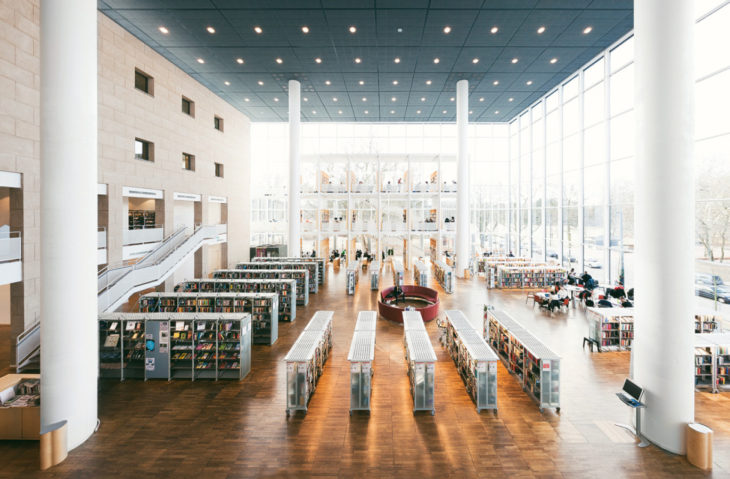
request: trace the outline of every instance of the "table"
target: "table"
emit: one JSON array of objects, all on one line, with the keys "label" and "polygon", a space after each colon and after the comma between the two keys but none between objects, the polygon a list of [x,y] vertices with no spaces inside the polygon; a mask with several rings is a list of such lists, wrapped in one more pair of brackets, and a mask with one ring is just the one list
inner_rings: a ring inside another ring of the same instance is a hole
[{"label": "table", "polygon": [[580,286],[574,285],[564,285],[563,288],[570,293],[569,294],[569,295],[571,303],[575,308],[575,297],[576,293],[580,293],[580,292],[584,291],[584,288]]}]

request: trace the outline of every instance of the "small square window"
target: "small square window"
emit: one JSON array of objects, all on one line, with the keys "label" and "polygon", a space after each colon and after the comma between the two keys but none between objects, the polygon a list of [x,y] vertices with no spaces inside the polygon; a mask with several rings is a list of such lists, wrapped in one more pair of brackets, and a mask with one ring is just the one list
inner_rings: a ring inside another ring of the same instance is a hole
[{"label": "small square window", "polygon": [[214,128],[222,132],[224,128],[224,122],[223,118],[216,116],[214,116]]},{"label": "small square window", "polygon": [[148,94],[152,95],[154,94],[153,87],[153,78],[149,75],[145,73],[138,69],[135,69],[135,88]]},{"label": "small square window", "polygon": [[185,97],[182,97],[182,112],[192,117],[196,116],[195,115],[195,105],[193,101]]},{"label": "small square window", "polygon": [[154,144],[148,141],[137,138],[135,138],[135,159],[140,160],[154,162]]},{"label": "small square window", "polygon": [[182,165],[183,169],[190,171],[195,171],[195,156],[187,153],[183,153],[182,156]]},{"label": "small square window", "polygon": [[224,176],[224,165],[220,163],[215,163],[215,176],[218,177],[223,178]]}]

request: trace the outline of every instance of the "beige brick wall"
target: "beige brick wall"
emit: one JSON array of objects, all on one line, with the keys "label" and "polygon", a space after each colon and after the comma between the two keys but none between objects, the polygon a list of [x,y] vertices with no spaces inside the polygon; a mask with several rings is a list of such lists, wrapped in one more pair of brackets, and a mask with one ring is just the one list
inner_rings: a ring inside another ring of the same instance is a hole
[{"label": "beige brick wall", "polygon": [[[249,239],[249,195],[247,186],[249,175],[249,122],[248,118],[130,34],[103,14],[99,13],[98,97],[99,101],[99,182],[108,184],[108,258],[111,263],[122,259],[122,231],[127,221],[122,195],[122,186],[162,189],[165,193],[166,233],[172,232],[173,192],[201,194],[203,198],[203,221],[207,220],[208,196],[215,195],[228,197],[228,265],[247,258]],[[39,317],[39,281],[40,131],[40,83],[39,0],[0,0],[0,156],[0,169],[23,174],[23,306],[26,327]],[[134,137],[140,137],[155,143],[154,163],[134,160]],[[136,67],[154,77],[154,97],[134,89],[134,71]],[[196,155],[195,173],[183,170],[181,164],[182,151]],[[181,113],[181,99],[183,95],[195,102],[195,119]],[[224,133],[213,128],[213,115],[223,117],[225,124]],[[214,176],[214,162],[225,164],[225,179]],[[210,267],[219,267],[219,246],[214,253],[203,255],[211,260]]]}]

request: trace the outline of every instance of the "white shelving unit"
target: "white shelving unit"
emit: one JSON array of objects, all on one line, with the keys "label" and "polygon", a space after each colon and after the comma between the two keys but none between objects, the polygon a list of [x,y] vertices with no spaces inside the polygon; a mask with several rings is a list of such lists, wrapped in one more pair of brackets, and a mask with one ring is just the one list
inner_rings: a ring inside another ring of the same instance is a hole
[{"label": "white shelving unit", "polygon": [[354,295],[356,291],[357,285],[359,280],[360,268],[360,261],[350,261],[347,266],[346,271],[346,290],[348,295]]},{"label": "white shelving unit", "polygon": [[433,416],[435,413],[434,389],[435,381],[435,364],[437,359],[426,330],[413,329],[405,332],[405,356],[413,401],[413,412],[420,411],[430,411]]},{"label": "white shelving unit", "polygon": [[702,334],[695,334],[695,387],[698,389],[707,389],[714,393],[726,391],[730,390],[730,333],[704,333]]},{"label": "white shelving unit", "polygon": [[404,284],[404,271],[403,264],[399,261],[391,258],[391,265],[393,276],[393,281],[394,285],[403,286]]},{"label": "white shelving unit", "polygon": [[423,261],[415,261],[413,271],[413,279],[415,284],[421,286],[428,287],[429,283],[428,275],[429,271],[426,265]]},{"label": "white shelving unit", "polygon": [[454,293],[454,284],[453,271],[451,267],[447,265],[441,260],[436,260],[438,261],[433,262],[434,268],[434,275],[435,277],[446,293]]},{"label": "white shelving unit", "polygon": [[356,330],[354,333],[348,357],[350,364],[350,416],[354,410],[365,410],[370,412],[371,407],[372,379],[374,371],[373,367],[375,346],[375,331]]},{"label": "white shelving unit", "polygon": [[586,311],[586,315],[589,322],[589,338],[597,342],[599,346],[599,350],[626,350],[630,349],[633,341],[634,333],[634,308],[602,308],[588,307]]},{"label": "white shelving unit", "polygon": [[376,331],[377,323],[377,319],[378,313],[375,311],[360,311],[358,314],[358,318],[355,327],[355,331]]},{"label": "white shelving unit", "polygon": [[318,291],[319,263],[313,261],[257,261],[255,262],[241,262],[237,263],[235,269],[244,270],[250,270],[254,269],[265,270],[278,269],[282,270],[305,269],[309,271],[309,280],[308,282],[310,294],[316,294]]},{"label": "white shelving unit", "polygon": [[381,270],[381,265],[380,261],[375,261],[370,264],[369,268],[370,282],[370,290],[379,290],[379,286]]}]

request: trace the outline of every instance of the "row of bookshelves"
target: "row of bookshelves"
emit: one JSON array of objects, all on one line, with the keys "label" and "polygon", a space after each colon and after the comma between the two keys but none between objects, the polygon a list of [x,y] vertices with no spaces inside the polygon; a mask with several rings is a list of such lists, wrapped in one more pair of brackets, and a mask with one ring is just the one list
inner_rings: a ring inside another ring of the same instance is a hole
[{"label": "row of bookshelves", "polygon": [[359,313],[348,356],[350,364],[350,415],[354,409],[370,411],[372,386],[372,379],[374,372],[375,330],[377,315],[376,311],[361,311]]},{"label": "row of bookshelves", "polygon": [[695,315],[695,333],[710,333],[715,332],[723,328],[720,328],[721,321],[721,317],[713,313],[701,313]]},{"label": "row of bookshelves", "polygon": [[284,359],[287,368],[286,409],[287,417],[294,411],[301,410],[306,413],[309,402],[316,388],[317,383],[323,372],[324,366],[332,347],[332,325],[333,311],[317,311],[291,348]]},{"label": "row of bookshelves", "polygon": [[356,291],[356,287],[359,281],[360,263],[359,261],[350,261],[347,266],[346,271],[346,290],[348,295],[354,295]]},{"label": "row of bookshelves", "polygon": [[393,276],[393,282],[394,286],[404,286],[404,268],[402,262],[391,257],[390,259],[391,263],[391,267]]},{"label": "row of bookshelves", "polygon": [[245,312],[250,313],[253,330],[253,344],[274,344],[278,338],[278,294],[273,293],[148,293],[139,299],[140,312],[218,313],[237,312]]},{"label": "row of bookshelves", "polygon": [[184,313],[107,313],[99,316],[99,359],[100,377],[123,380],[132,378],[143,379],[242,379],[250,372],[252,336],[251,317],[250,313],[202,313],[198,314]]},{"label": "row of bookshelves", "polygon": [[436,260],[438,261],[433,262],[434,272],[434,276],[446,293],[453,293],[455,284],[454,279],[453,272],[452,268],[445,263],[441,260]]},{"label": "row of bookshelves", "polygon": [[586,311],[589,327],[589,338],[595,341],[599,346],[599,350],[627,350],[631,348],[634,337],[634,308],[602,308],[588,307]]},{"label": "row of bookshelves", "polygon": [[308,283],[309,289],[309,293],[318,293],[319,263],[312,261],[256,261],[254,262],[245,262],[237,263],[235,269],[244,270],[287,270],[306,269],[309,273],[309,279]]},{"label": "row of bookshelves", "polygon": [[294,321],[296,317],[296,281],[292,279],[196,279],[182,282],[174,287],[174,292],[229,293],[274,293],[278,295],[279,321]]},{"label": "row of bookshelves", "polygon": [[497,268],[497,283],[498,287],[508,289],[534,289],[545,288],[553,285],[557,282],[563,283],[567,277],[567,272],[564,268],[557,266],[513,266],[499,265]]},{"label": "row of bookshelves", "polygon": [[156,215],[154,210],[128,210],[128,230],[149,228],[153,228],[155,224]]},{"label": "row of bookshelves", "polygon": [[257,279],[292,279],[296,281],[296,301],[297,305],[306,306],[309,302],[309,271],[305,269],[292,269],[288,270],[282,269],[249,269],[245,270],[239,269],[227,269],[223,270],[218,270],[213,273],[213,278],[218,279],[246,279],[250,280]]},{"label": "row of bookshelves", "polygon": [[413,279],[415,284],[420,286],[429,287],[428,269],[423,261],[414,261],[413,275]]},{"label": "row of bookshelves", "polygon": [[497,409],[497,367],[498,357],[488,346],[484,339],[460,310],[446,310],[446,331],[443,337],[444,345],[453,360],[470,396],[474,401],[478,412],[484,409]]},{"label": "row of bookshelves", "polygon": [[518,380],[521,386],[538,404],[541,412],[544,408],[555,408],[559,413],[560,407],[560,357],[548,348],[534,336],[506,313],[487,306],[484,321],[484,337],[499,356],[507,368]]},{"label": "row of bookshelves", "polygon": [[730,334],[726,333],[701,333],[695,335],[695,387],[698,389],[706,389],[716,393],[730,390]]},{"label": "row of bookshelves", "polygon": [[489,268],[495,268],[499,265],[504,265],[508,264],[518,266],[536,264],[531,258],[525,257],[492,256],[479,258],[477,261],[477,273],[487,273]]},{"label": "row of bookshelves", "polygon": [[326,281],[327,263],[327,259],[316,257],[281,257],[277,258],[273,257],[254,257],[251,261],[258,262],[316,262],[318,265],[318,274],[316,278],[319,285],[323,285]]},{"label": "row of bookshelves", "polygon": [[435,366],[437,359],[419,312],[415,311],[406,311],[403,313],[404,325],[405,358],[407,365],[407,372],[410,384],[410,390],[413,400],[413,412],[420,411],[430,411],[433,416],[435,412]]},{"label": "row of bookshelves", "polygon": [[381,261],[374,261],[369,265],[370,285],[370,290],[379,290],[379,285],[381,270]]}]

